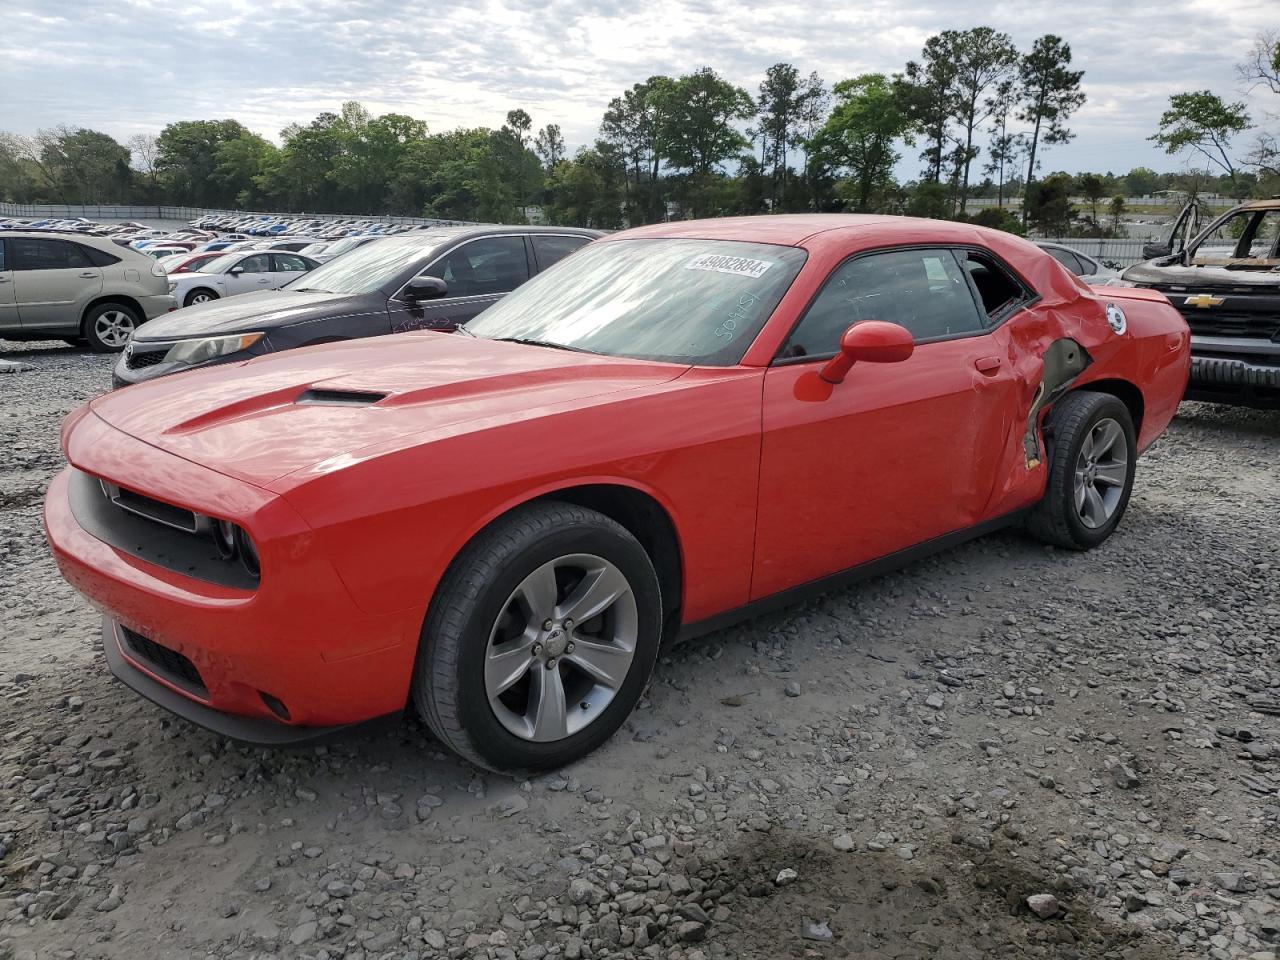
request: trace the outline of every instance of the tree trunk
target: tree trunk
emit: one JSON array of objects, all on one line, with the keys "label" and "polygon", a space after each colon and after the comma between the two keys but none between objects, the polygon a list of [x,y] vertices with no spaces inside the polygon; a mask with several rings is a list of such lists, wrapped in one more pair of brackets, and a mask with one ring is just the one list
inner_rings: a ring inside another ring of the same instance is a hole
[{"label": "tree trunk", "polygon": [[1036,120],[1033,130],[1033,135],[1029,152],[1028,173],[1024,185],[1024,193],[1022,209],[1022,217],[1024,225],[1028,222],[1028,203],[1030,187],[1033,182],[1037,148],[1041,122],[1041,113],[1038,107]]}]

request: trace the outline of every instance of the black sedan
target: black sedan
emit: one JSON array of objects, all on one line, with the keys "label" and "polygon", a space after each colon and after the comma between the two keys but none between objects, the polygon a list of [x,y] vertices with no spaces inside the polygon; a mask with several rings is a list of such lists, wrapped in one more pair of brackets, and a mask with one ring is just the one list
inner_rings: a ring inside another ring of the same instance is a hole
[{"label": "black sedan", "polygon": [[329,342],[424,329],[450,331],[463,324],[528,279],[601,235],[594,230],[519,226],[433,229],[377,240],[318,267],[281,289],[246,294],[176,311],[139,326],[112,373],[116,387],[212,364],[245,360],[261,354]]}]

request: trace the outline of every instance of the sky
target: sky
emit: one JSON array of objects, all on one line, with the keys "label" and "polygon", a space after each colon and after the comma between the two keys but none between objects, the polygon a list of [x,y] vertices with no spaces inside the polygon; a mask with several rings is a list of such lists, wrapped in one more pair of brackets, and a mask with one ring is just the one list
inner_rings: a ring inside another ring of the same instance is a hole
[{"label": "sky", "polygon": [[1089,100],[1070,123],[1076,139],[1046,155],[1044,170],[1124,172],[1137,165],[1176,171],[1186,165],[1147,142],[1171,93],[1203,88],[1249,103],[1255,119],[1280,106],[1242,91],[1234,73],[1260,31],[1277,27],[1280,0],[1019,0],[986,4],[963,0],[736,0],[732,3],[703,0],[539,0],[469,0],[408,5],[397,0],[4,0],[0,46],[0,130],[26,134],[62,124],[100,129],[123,141],[136,133],[157,133],[170,120],[233,118],[278,143],[280,129],[355,99],[375,113],[400,112],[422,119],[436,132],[459,126],[500,126],[508,109],[523,107],[538,126],[558,122],[571,149],[592,142],[609,99],[652,74],[678,75],[707,65],[754,94],[767,66],[783,60],[832,82],[868,71],[900,71],[933,32],[987,25],[1008,32],[1021,50],[1045,33],[1057,33],[1070,44]]}]

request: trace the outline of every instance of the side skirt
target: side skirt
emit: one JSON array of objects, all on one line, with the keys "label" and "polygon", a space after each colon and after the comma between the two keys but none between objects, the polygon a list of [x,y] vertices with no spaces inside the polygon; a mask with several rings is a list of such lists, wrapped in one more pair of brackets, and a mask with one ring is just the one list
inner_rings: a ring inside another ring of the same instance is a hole
[{"label": "side skirt", "polygon": [[1018,524],[1031,509],[1025,508],[981,523],[975,526],[952,532],[828,576],[780,592],[700,621],[682,625],[674,641],[679,643],[725,628],[754,617],[812,599],[817,596],[900,568],[918,560],[977,538]]}]

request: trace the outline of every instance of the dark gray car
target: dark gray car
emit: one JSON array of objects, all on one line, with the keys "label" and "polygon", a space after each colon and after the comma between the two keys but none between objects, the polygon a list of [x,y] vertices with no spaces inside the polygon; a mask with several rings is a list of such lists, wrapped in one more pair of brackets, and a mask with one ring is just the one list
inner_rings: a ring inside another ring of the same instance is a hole
[{"label": "dark gray car", "polygon": [[536,274],[602,234],[595,230],[517,226],[434,229],[381,239],[327,262],[279,290],[251,293],[179,310],[138,327],[112,374],[116,387],[212,364],[242,361],[261,354],[315,344],[423,329],[451,331]]}]

